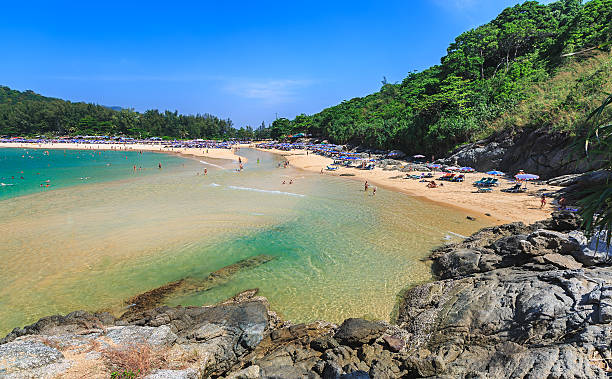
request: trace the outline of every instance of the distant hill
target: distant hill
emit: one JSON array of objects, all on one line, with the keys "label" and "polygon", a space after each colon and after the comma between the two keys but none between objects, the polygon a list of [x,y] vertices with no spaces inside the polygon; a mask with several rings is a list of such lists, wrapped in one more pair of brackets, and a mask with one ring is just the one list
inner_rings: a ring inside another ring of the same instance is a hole
[{"label": "distant hill", "polygon": [[[503,10],[493,21],[459,35],[450,45],[440,63],[421,72],[411,73],[399,84],[391,84],[383,80],[381,90],[368,96],[351,99],[312,115],[299,115],[294,120],[283,119],[275,120],[270,131],[273,137],[301,132],[317,135],[337,143],[349,143],[387,149],[400,149],[409,153],[445,153],[462,144],[490,134],[500,128],[539,125],[549,126],[553,130],[568,130],[580,122],[597,101],[602,102],[606,92],[612,92],[609,74],[610,55],[600,55],[601,63],[586,62],[589,55],[581,54],[563,58],[564,53],[574,52],[603,45],[612,40],[612,0],[592,0],[583,4],[578,0],[562,0],[544,6],[533,0]],[[590,52],[597,53],[610,48],[608,44]],[[399,45],[398,50],[412,47]],[[572,86],[569,92],[564,84]]]},{"label": "distant hill", "polygon": [[43,96],[32,91],[17,91],[5,86],[0,86],[0,135],[9,136],[58,135],[123,135],[135,137],[149,137],[156,136],[174,138],[207,138],[252,137],[252,130],[242,129],[238,130],[232,127],[232,121],[228,119],[221,119],[211,114],[181,115],[177,112],[152,110],[142,113],[116,106],[109,107],[83,102],[74,102]]}]

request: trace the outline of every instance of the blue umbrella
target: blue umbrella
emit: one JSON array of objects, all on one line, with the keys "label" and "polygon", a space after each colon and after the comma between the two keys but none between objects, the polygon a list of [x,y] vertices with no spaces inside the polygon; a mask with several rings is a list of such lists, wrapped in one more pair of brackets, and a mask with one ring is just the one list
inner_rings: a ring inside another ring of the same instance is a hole
[{"label": "blue umbrella", "polygon": [[426,166],[429,166],[427,167],[434,168],[439,168],[442,166],[439,164],[430,164]]},{"label": "blue umbrella", "polygon": [[458,169],[461,171],[470,172],[474,171],[474,168],[468,167],[462,167]]},{"label": "blue umbrella", "polygon": [[523,174],[519,174],[515,175],[515,178],[519,180],[526,180],[524,181],[530,180],[534,180],[539,179],[539,176],[534,174],[529,174],[521,173]]},{"label": "blue umbrella", "polygon": [[491,175],[501,176],[506,175],[503,172],[495,170],[490,171],[486,172],[486,174]]}]

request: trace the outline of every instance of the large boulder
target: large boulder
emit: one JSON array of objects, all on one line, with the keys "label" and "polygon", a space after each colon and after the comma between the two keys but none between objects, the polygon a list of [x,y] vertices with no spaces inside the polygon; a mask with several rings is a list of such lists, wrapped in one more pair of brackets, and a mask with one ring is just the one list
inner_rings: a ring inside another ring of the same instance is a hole
[{"label": "large boulder", "polygon": [[353,347],[357,347],[371,342],[382,336],[382,335],[386,330],[386,326],[380,323],[357,318],[350,318],[345,320],[335,333],[334,338],[342,344]]},{"label": "large boulder", "polygon": [[47,378],[54,378],[67,369],[69,365],[61,352],[54,348],[37,341],[13,341],[0,346],[0,377],[5,378],[26,378],[30,377]]}]

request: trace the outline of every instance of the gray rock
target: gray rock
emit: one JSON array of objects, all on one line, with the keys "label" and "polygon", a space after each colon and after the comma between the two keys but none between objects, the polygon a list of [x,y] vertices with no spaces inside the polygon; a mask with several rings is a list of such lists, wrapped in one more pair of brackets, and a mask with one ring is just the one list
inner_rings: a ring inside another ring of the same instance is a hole
[{"label": "gray rock", "polygon": [[325,336],[313,340],[310,344],[310,347],[315,350],[320,352],[324,352],[327,350],[339,347],[339,344],[333,337],[329,336]]},{"label": "gray rock", "polygon": [[226,379],[256,379],[261,378],[261,371],[260,367],[256,365],[253,365],[233,373],[229,374]]},{"label": "gray rock", "polygon": [[552,133],[546,128],[535,129],[525,128],[519,131],[513,130],[504,130],[493,135],[487,139],[464,145],[455,150],[449,157],[435,161],[440,164],[470,166],[475,168],[479,171],[485,171],[497,169],[513,175],[521,169],[526,172],[539,174],[542,179],[552,178],[561,175],[580,173],[599,168],[605,160],[591,159],[575,154],[573,147],[573,138],[568,134],[556,132]]},{"label": "gray rock", "polygon": [[339,343],[353,347],[357,347],[364,344],[369,343],[381,336],[386,329],[386,327],[380,323],[365,320],[357,318],[349,318],[343,322],[336,332],[334,337]]},{"label": "gray rock", "polygon": [[580,247],[572,252],[572,254],[577,261],[587,266],[599,265],[607,263],[612,257],[612,246],[607,247],[604,239],[600,237],[599,242],[596,236],[588,240],[582,231],[573,231],[568,233],[569,237]]},{"label": "gray rock", "polygon": [[0,377],[24,377],[37,376],[41,377],[54,376],[58,374],[58,366],[53,364],[63,363],[64,357],[61,352],[40,342],[30,341],[15,341],[0,345]]},{"label": "gray rock", "polygon": [[390,350],[396,352],[400,352],[405,346],[405,341],[401,338],[397,336],[394,336],[384,335],[383,338],[387,345]]},{"label": "gray rock", "polygon": [[131,326],[125,326],[111,327],[107,329],[106,336],[116,344],[120,345],[133,344],[140,344],[144,343],[152,345],[170,345],[176,341],[177,337],[171,330],[169,326],[163,325],[158,327],[138,326],[129,325]]},{"label": "gray rock", "polygon": [[[563,230],[564,220],[548,220],[532,227],[530,232],[519,226],[483,230],[461,243],[438,249],[433,254],[435,272],[446,274],[448,279],[418,286],[406,292],[399,311],[398,324],[409,333],[408,354],[405,360],[406,370],[422,376],[465,377],[475,375],[497,378],[511,372],[513,376],[556,377],[605,377],[605,370],[588,362],[593,351],[609,351],[609,340],[612,336],[612,270],[602,262],[597,266],[583,266],[574,257],[580,249],[576,239],[558,231],[541,229],[544,225],[552,225]],[[375,365],[371,357],[378,354],[369,353],[364,345],[360,358],[367,362],[372,361],[371,376]],[[394,373],[387,370],[394,364],[386,364],[375,375],[393,377]],[[520,234],[505,234],[508,229]],[[477,236],[482,236],[480,243]]]},{"label": "gray rock", "polygon": [[199,379],[199,375],[198,371],[194,369],[174,370],[169,370],[165,369],[163,370],[157,370],[143,378],[146,379]]},{"label": "gray rock", "polygon": [[578,269],[582,268],[582,264],[578,263],[572,256],[558,254],[556,253],[550,253],[552,254],[547,254],[542,257],[545,261],[553,264],[563,269]]},{"label": "gray rock", "polygon": [[265,369],[262,378],[271,379],[287,379],[292,378],[299,379],[303,378],[306,379],[310,377],[310,373],[306,370],[302,369],[298,367],[287,365],[289,366],[279,366],[269,367]]}]

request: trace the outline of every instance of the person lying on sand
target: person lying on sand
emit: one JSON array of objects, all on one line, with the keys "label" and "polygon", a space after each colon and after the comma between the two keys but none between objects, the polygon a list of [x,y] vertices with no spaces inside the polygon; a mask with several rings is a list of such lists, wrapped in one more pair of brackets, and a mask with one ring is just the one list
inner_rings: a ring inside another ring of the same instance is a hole
[{"label": "person lying on sand", "polygon": [[434,182],[436,181],[431,180],[433,181],[430,181],[427,185],[428,188],[436,188],[439,186]]}]

